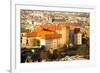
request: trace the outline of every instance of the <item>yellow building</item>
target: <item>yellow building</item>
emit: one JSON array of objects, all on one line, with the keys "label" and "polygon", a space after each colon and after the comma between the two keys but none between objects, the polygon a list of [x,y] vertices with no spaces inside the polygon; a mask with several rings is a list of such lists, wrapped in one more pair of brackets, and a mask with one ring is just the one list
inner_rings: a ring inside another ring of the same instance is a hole
[{"label": "yellow building", "polygon": [[[26,33],[26,38],[25,36],[23,37],[22,38],[23,42],[22,40],[22,48],[24,43],[24,48],[26,46],[26,48],[34,48],[34,46],[37,46],[35,45],[34,44],[38,42],[34,42],[37,40],[34,41],[34,39],[35,39],[39,40],[40,42],[38,46],[45,45],[47,49],[51,48],[56,49],[63,46],[64,44],[68,44],[69,42],[69,26],[68,28],[67,24],[55,25],[49,25],[45,24],[41,25],[40,24],[37,28],[36,26],[36,30],[32,32]],[[25,44],[26,42],[26,45]]]}]

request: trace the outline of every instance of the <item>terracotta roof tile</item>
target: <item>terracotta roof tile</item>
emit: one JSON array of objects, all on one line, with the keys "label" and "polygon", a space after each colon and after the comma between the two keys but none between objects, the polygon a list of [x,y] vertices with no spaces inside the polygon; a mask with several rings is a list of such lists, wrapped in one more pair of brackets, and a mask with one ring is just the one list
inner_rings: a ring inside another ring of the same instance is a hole
[{"label": "terracotta roof tile", "polygon": [[42,25],[38,25],[40,26],[36,27],[35,31],[31,32],[29,32],[27,33],[27,37],[40,37],[44,39],[49,39],[60,38],[62,35],[56,32],[56,30],[61,30],[63,29],[61,28],[66,26],[66,24],[62,25],[48,25],[44,24]]}]

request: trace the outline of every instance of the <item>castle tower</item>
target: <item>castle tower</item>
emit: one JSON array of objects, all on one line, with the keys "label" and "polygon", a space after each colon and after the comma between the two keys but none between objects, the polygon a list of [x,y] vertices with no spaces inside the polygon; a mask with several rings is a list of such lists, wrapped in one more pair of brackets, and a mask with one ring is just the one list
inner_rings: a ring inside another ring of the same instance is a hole
[{"label": "castle tower", "polygon": [[62,31],[61,29],[60,34],[62,34],[62,38],[60,38],[60,42],[61,48],[64,44],[68,44],[69,42],[69,26],[66,25],[68,24],[63,24],[62,27]]}]

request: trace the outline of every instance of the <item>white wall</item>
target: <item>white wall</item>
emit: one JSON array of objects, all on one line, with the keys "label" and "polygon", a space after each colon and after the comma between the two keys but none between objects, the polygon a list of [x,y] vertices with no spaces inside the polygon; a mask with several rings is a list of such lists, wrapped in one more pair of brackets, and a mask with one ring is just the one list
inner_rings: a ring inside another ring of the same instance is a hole
[{"label": "white wall", "polygon": [[[9,16],[10,12],[10,0],[1,0],[0,3],[0,73],[8,73],[8,71],[10,66],[9,62],[10,64],[10,14]],[[96,40],[94,42],[98,43],[96,45],[97,47],[93,49],[97,49],[96,57],[97,61],[97,66],[95,67],[77,68],[70,68],[62,71],[60,70],[55,70],[47,72],[46,72],[47,70],[44,72],[43,73],[99,73],[100,65],[100,51],[99,44],[100,32],[99,34],[100,28],[100,21],[99,23],[100,19],[99,17],[100,15],[100,4],[99,0],[33,0],[36,2],[41,2],[39,3],[44,2],[48,3],[51,2],[55,2],[56,5],[56,1],[58,3],[62,2],[72,4],[80,4],[91,5],[95,5],[96,7],[96,18],[98,19],[93,21],[98,23],[93,25],[96,25],[96,33],[93,35],[96,35]],[[22,1],[24,0],[19,0]],[[27,0],[30,1],[32,0]]]}]

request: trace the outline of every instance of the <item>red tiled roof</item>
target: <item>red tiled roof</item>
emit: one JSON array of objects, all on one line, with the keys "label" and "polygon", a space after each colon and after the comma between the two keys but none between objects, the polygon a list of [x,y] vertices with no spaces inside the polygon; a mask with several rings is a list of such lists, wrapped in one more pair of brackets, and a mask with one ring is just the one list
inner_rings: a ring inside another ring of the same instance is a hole
[{"label": "red tiled roof", "polygon": [[40,32],[31,32],[27,33],[27,37],[40,37],[44,39],[49,39],[60,38],[61,36],[62,35],[55,32],[51,31],[53,32],[49,31],[42,31]]},{"label": "red tiled roof", "polygon": [[40,28],[43,28],[48,29],[52,31],[59,30],[61,30],[63,28],[59,25],[60,26],[56,25],[49,25],[43,24],[45,25],[40,25]]},{"label": "red tiled roof", "polygon": [[37,32],[36,32],[32,31],[34,32],[29,32],[25,35],[28,37],[36,37],[37,36]]},{"label": "red tiled roof", "polygon": [[37,29],[32,32],[28,32],[27,35],[27,37],[40,37],[44,39],[49,39],[60,38],[62,35],[56,32],[56,30],[61,30],[63,29],[61,28],[66,26],[66,24],[60,25],[50,25],[42,24],[44,25],[39,25],[39,26],[35,28]]},{"label": "red tiled roof", "polygon": [[38,33],[38,35],[36,35],[44,39],[49,39],[60,38],[61,36],[62,35],[55,32],[47,31],[40,31],[42,32]]},{"label": "red tiled roof", "polygon": [[61,34],[59,34],[55,31],[57,30],[61,30],[61,27],[59,26],[51,25],[53,26],[49,25],[40,25],[39,28],[38,26],[36,30],[32,32],[28,32],[27,35],[27,37],[40,37],[44,39],[49,39],[60,38],[61,36]]}]

